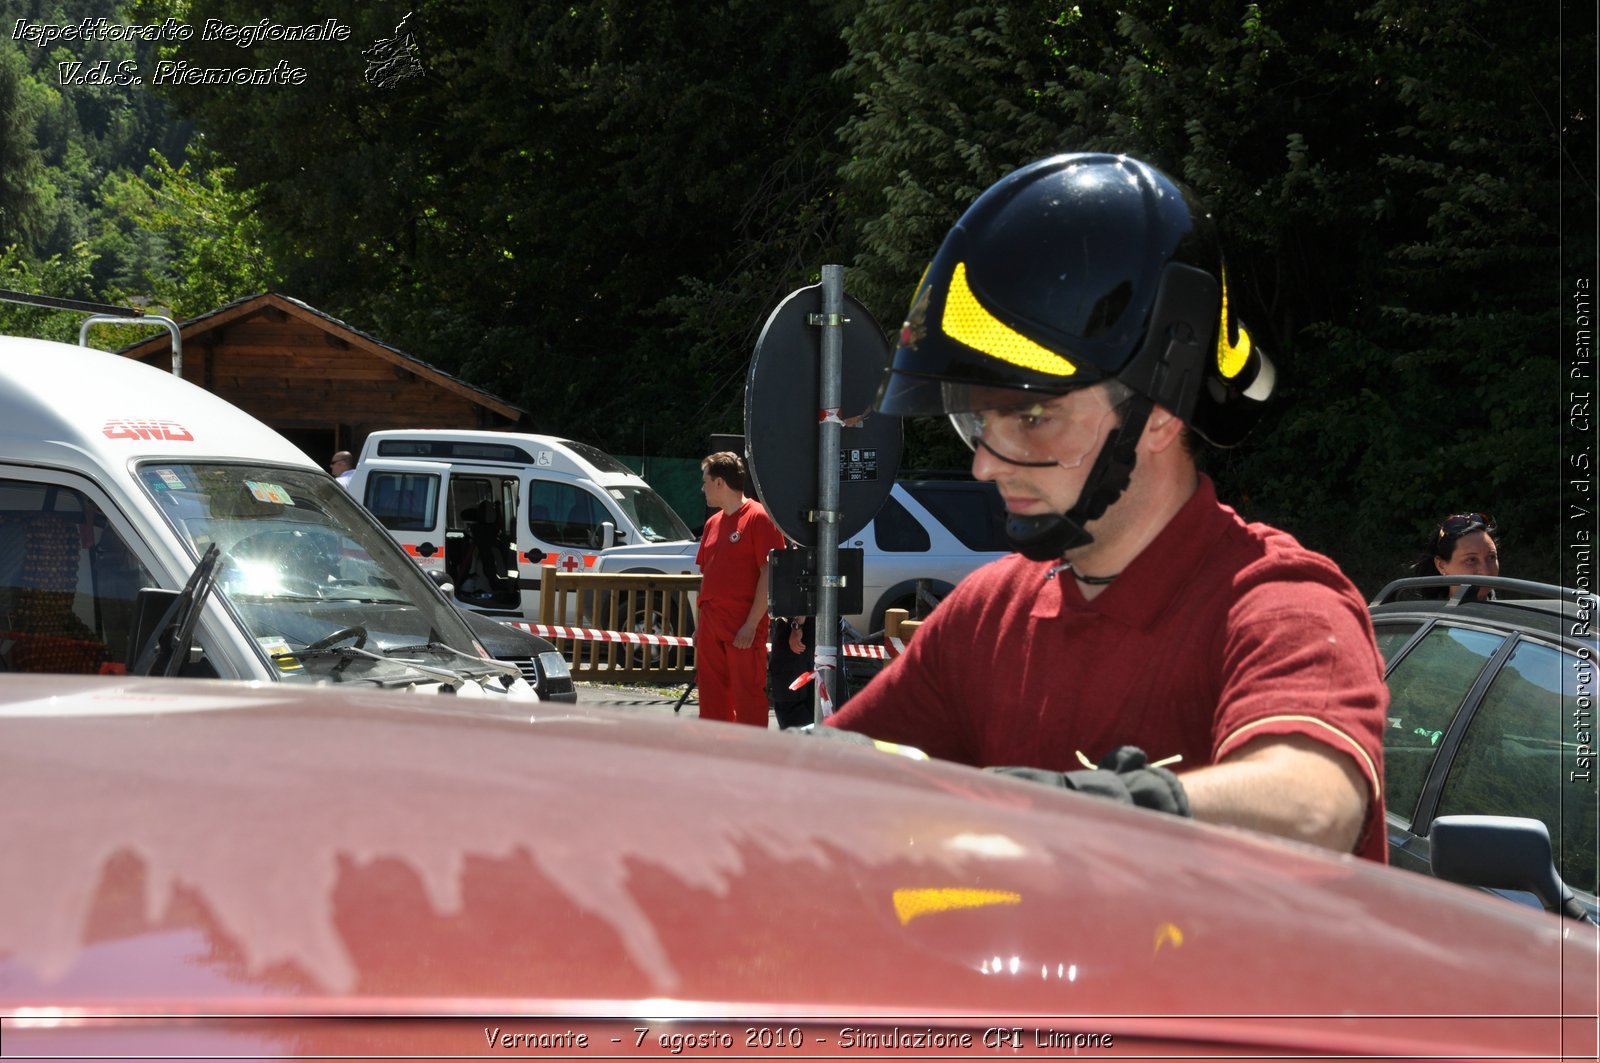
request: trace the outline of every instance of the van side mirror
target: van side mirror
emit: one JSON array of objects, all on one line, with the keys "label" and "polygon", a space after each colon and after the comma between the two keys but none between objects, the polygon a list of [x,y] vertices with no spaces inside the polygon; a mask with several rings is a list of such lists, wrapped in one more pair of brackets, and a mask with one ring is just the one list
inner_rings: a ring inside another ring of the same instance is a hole
[{"label": "van side mirror", "polygon": [[1442,816],[1434,820],[1429,831],[1430,861],[1434,874],[1441,879],[1481,888],[1517,890],[1534,894],[1546,910],[1582,920],[1588,917],[1585,909],[1561,878],[1555,866],[1553,848],[1546,825],[1538,819],[1481,815]]},{"label": "van side mirror", "polygon": [[129,630],[127,665],[130,669],[145,656],[148,648],[152,660],[156,654],[150,644],[160,637],[162,622],[179,598],[181,592],[155,587],[143,587],[136,594]]},{"label": "van side mirror", "polygon": [[[206,599],[216,583],[216,573],[221,557],[220,548],[213,543],[204,554],[182,590],[176,592],[154,587],[141,588],[136,595],[129,633],[128,673],[134,675],[196,675],[215,678],[218,674],[204,659],[203,651],[194,641],[195,628]],[[200,672],[191,670],[196,663],[205,666]]]},{"label": "van side mirror", "polygon": [[606,548],[617,544],[623,541],[624,537],[618,532],[614,523],[610,521],[603,521],[601,525],[601,531],[600,542],[601,548]]}]

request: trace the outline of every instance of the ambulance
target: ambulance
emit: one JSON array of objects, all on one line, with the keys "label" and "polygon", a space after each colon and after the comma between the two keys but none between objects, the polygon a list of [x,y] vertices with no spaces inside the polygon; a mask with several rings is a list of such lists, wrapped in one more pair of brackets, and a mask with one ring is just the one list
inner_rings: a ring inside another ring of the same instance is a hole
[{"label": "ambulance", "polygon": [[180,675],[312,685],[412,689],[482,698],[531,699],[537,696],[513,666],[489,658],[453,605],[364,510],[329,475],[277,433],[221,399],[168,373],[117,355],[44,340],[0,336],[0,672]]},{"label": "ambulance", "polygon": [[367,437],[349,486],[351,492],[377,518],[416,563],[466,607],[493,616],[539,620],[540,566],[551,563],[569,572],[593,571],[600,551],[620,544],[693,549],[692,532],[666,501],[638,475],[609,454],[590,445],[553,436],[493,431],[419,429],[378,431]]}]

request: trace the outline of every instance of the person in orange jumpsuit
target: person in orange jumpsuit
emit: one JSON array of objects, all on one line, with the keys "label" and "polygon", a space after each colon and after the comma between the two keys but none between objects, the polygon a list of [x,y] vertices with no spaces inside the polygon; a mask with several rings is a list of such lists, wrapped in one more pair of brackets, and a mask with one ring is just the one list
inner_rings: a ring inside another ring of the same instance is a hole
[{"label": "person in orange jumpsuit", "polygon": [[742,723],[765,728],[768,724],[768,701],[765,690],[767,662],[768,552],[784,547],[784,538],[760,502],[744,497],[745,471],[742,459],[732,452],[718,452],[702,460],[702,490],[708,505],[717,510],[705,524],[696,558],[703,577],[699,594],[699,620],[695,636],[696,674],[701,718]]}]

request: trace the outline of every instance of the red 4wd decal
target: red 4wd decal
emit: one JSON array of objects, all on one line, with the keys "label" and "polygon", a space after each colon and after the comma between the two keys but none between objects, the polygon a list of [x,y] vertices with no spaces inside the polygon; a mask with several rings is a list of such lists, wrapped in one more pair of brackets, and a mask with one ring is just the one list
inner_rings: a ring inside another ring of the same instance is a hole
[{"label": "red 4wd decal", "polygon": [[124,419],[114,419],[106,422],[103,428],[103,434],[109,439],[152,439],[193,442],[194,438],[188,429],[176,422],[164,421]]}]

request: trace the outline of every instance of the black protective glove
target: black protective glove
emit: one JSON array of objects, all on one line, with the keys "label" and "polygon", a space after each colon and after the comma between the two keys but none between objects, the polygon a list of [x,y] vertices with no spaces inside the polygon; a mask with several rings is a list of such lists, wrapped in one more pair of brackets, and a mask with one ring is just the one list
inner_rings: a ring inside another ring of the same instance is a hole
[{"label": "black protective glove", "polygon": [[994,767],[987,770],[1006,775],[1114,800],[1122,803],[1187,817],[1191,815],[1188,798],[1181,782],[1173,773],[1164,768],[1150,766],[1143,750],[1133,746],[1121,746],[1113,750],[1100,761],[1099,768],[1060,772],[1028,767]]}]

